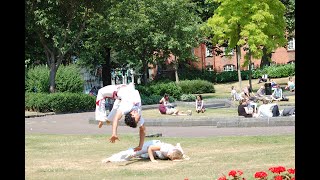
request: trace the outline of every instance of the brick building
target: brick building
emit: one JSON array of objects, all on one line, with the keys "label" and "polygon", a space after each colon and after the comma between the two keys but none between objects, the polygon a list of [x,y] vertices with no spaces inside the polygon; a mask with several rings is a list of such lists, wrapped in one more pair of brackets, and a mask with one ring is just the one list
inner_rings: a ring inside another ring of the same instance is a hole
[{"label": "brick building", "polygon": [[[198,69],[203,69],[211,71],[221,72],[226,71],[237,71],[237,66],[236,53],[231,51],[228,55],[223,52],[221,55],[216,55],[216,52],[209,48],[204,44],[200,44],[200,46],[193,49],[195,57],[198,57],[198,61],[194,62],[190,62],[191,66],[192,66]],[[289,40],[286,48],[282,47],[275,50],[272,54],[271,59],[273,64],[286,64],[295,62],[295,38]],[[160,73],[164,74],[168,77],[174,77],[174,69],[169,63],[174,60],[174,56],[170,55],[166,62],[167,65],[165,69],[162,68]],[[156,65],[149,64],[149,77],[151,81],[154,78],[158,72],[158,66]],[[260,68],[261,59],[252,59],[251,62],[252,69]],[[240,66],[244,63],[244,56],[246,52],[241,48],[241,53]],[[241,67],[241,70],[248,70],[249,66],[247,67]]]},{"label": "brick building", "polygon": [[[224,51],[221,55],[216,55],[216,52],[211,49],[207,48],[205,44],[201,44],[200,46],[194,49],[194,53],[198,58],[198,62],[192,62],[192,65],[200,69],[212,70],[218,72],[228,71],[232,71],[237,70],[236,52],[231,52],[225,55]],[[291,39],[288,43],[287,49],[282,47],[275,50],[272,54],[271,59],[273,64],[280,64],[295,63],[295,39]],[[260,67],[261,59],[251,59],[252,63],[251,65],[253,69]],[[241,54],[240,65],[243,65],[244,59],[245,51],[241,48]],[[245,70],[249,69],[249,67],[241,67],[241,70]]]}]

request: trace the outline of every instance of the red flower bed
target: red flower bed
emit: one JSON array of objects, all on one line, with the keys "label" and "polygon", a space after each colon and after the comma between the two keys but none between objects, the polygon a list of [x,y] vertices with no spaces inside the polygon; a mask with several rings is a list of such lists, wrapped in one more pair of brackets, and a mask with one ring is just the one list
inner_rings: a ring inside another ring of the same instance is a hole
[{"label": "red flower bed", "polygon": [[[258,180],[295,180],[295,169],[291,168],[287,169],[285,167],[281,166],[277,166],[275,167],[270,167],[269,170],[271,173],[270,172],[268,176],[268,173],[263,171],[259,171],[254,174],[254,178],[255,178]],[[232,170],[228,173],[228,177],[225,176],[227,175],[223,175],[216,180],[246,180],[246,178],[242,177],[243,173],[241,170]]]}]

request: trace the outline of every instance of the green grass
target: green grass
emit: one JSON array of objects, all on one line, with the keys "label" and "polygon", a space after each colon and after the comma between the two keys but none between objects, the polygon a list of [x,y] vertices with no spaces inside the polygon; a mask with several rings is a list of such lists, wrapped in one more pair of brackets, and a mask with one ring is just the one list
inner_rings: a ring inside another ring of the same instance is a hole
[{"label": "green grass", "polygon": [[[162,137],[156,138],[162,141],[174,144],[180,142],[185,152],[191,159],[187,161],[179,162],[174,162],[166,160],[159,160],[159,164],[144,160],[134,160],[127,162],[102,164],[101,160],[113,154],[131,147],[135,147],[138,137],[136,134],[122,134],[123,138],[114,144],[108,143],[106,135],[57,135],[35,134],[26,134],[25,139],[25,176],[27,180],[66,179],[70,180],[77,179],[81,179],[85,180],[92,179],[119,179],[123,180],[158,179],[182,180],[187,177],[190,180],[209,180],[216,179],[223,174],[227,175],[230,170],[242,170],[247,180],[254,180],[253,176],[256,171],[263,171],[270,173],[268,170],[270,166],[283,166],[287,168],[295,168],[295,135],[267,136],[209,137],[205,138],[170,138]],[[151,139],[147,138],[146,141]]]}]

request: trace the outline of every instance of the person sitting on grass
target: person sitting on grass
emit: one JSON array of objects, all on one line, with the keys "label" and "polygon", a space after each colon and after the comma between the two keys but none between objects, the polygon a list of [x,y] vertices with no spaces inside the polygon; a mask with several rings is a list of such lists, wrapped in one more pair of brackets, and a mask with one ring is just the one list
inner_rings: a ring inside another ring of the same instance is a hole
[{"label": "person sitting on grass", "polygon": [[260,77],[262,78],[259,78],[258,84],[262,82],[267,82],[268,76],[267,74],[264,74]]},{"label": "person sitting on grass", "polygon": [[168,94],[164,94],[164,96],[160,99],[159,103],[161,104],[162,102],[166,107],[173,108],[174,108],[174,105],[173,104],[169,102],[169,95]]},{"label": "person sitting on grass", "polygon": [[182,110],[181,112],[177,109],[173,107],[169,107],[164,105],[162,101],[161,103],[160,103],[158,108],[160,113],[162,114],[173,115],[181,115],[183,116],[190,115],[188,116],[192,115],[192,111],[190,110],[187,111],[187,113],[184,113]]},{"label": "person sitting on grass", "polygon": [[272,79],[270,79],[271,87],[272,90],[275,90],[278,84]]},{"label": "person sitting on grass", "polygon": [[204,102],[201,95],[197,95],[196,98],[196,103],[195,101],[196,107],[196,112],[198,113],[202,112],[203,114],[205,111]]},{"label": "person sitting on grass", "polygon": [[238,115],[240,116],[249,117],[253,117],[253,115],[255,115],[253,108],[251,106],[247,106],[249,105],[249,99],[247,98],[243,98],[245,99],[241,99],[239,102],[238,111]]},{"label": "person sitting on grass", "polygon": [[293,92],[295,91],[295,84],[292,78],[293,77],[289,77],[289,79],[286,87],[285,88],[285,89],[290,91]]},{"label": "person sitting on grass", "polygon": [[231,93],[231,99],[234,101],[239,101],[241,98],[242,100],[242,98],[238,92],[237,92],[235,87],[233,86],[231,86],[231,90],[230,95]]},{"label": "person sitting on grass", "polygon": [[270,100],[272,100],[267,97],[266,96],[265,87],[263,86],[259,86],[261,87],[257,90],[256,97],[257,99],[263,101],[261,100],[266,99],[270,101]]},{"label": "person sitting on grass", "polygon": [[281,88],[280,85],[276,85],[276,88],[273,92],[271,96],[271,102],[276,101],[281,101],[283,98],[283,93]]}]

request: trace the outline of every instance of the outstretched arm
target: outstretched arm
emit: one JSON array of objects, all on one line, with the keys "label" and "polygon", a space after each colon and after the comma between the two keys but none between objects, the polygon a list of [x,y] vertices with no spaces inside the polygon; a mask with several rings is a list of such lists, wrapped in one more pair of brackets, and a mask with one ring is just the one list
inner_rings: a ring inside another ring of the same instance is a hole
[{"label": "outstretched arm", "polygon": [[117,135],[118,121],[121,119],[122,115],[122,111],[118,109],[115,116],[113,120],[112,127],[112,135],[110,139],[110,142],[113,143],[117,140],[121,140],[117,137]]},{"label": "outstretched arm", "polygon": [[139,146],[135,148],[134,147],[134,151],[138,151],[142,149],[144,143],[145,135],[145,126],[143,125],[139,127],[139,137],[140,135]]},{"label": "outstretched arm", "polygon": [[157,162],[154,157],[153,154],[154,151],[160,150],[161,147],[157,145],[150,145],[148,148],[148,154],[151,161],[152,162]]}]

